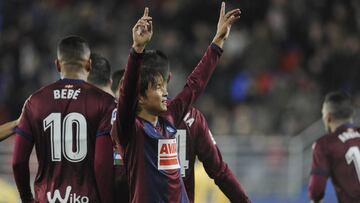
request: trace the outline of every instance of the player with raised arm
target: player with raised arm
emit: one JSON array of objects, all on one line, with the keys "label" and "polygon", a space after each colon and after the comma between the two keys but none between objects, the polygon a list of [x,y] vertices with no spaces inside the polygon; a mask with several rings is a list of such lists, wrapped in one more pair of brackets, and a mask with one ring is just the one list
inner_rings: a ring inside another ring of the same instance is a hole
[{"label": "player with raised arm", "polygon": [[[61,79],[42,88],[30,96],[25,105],[23,113],[16,131],[16,135],[13,158],[13,170],[16,183],[22,202],[80,202],[84,203],[95,202],[113,202],[113,176],[112,141],[110,136],[112,112],[116,106],[112,96],[86,82],[91,67],[90,50],[88,43],[80,37],[71,36],[61,40],[57,48],[57,54],[56,67],[60,73]],[[39,164],[34,186],[35,196],[34,199],[30,188],[29,157],[35,144],[36,154]]]},{"label": "player with raised arm", "polygon": [[183,91],[168,103],[166,83],[160,73],[150,68],[140,68],[146,66],[143,51],[152,34],[152,23],[146,8],[143,16],[133,28],[134,45],[130,54],[121,89],[118,107],[117,119],[114,124],[112,134],[124,149],[124,157],[130,190],[130,202],[189,202],[181,176],[180,165],[177,154],[176,131],[175,126],[180,124],[184,116],[193,103],[204,89],[216,66],[222,53],[222,47],[229,34],[231,26],[239,17],[240,9],[235,9],[225,14],[225,3],[222,4],[217,32],[212,43],[201,60],[188,79]]},{"label": "player with raised arm", "polygon": [[331,177],[337,196],[339,203],[360,203],[360,128],[353,125],[354,108],[352,105],[350,97],[346,94],[341,92],[330,92],[325,98],[322,109],[322,116],[324,124],[328,133],[317,140],[313,145],[312,164],[309,187],[309,196],[313,203],[321,202],[324,196],[327,179]]}]

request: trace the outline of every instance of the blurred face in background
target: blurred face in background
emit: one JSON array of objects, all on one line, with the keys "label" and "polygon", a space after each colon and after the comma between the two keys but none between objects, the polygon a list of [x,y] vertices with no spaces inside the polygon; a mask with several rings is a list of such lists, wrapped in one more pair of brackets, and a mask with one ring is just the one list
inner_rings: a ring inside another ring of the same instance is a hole
[{"label": "blurred face in background", "polygon": [[323,103],[322,112],[322,118],[325,128],[326,132],[330,133],[331,131],[330,127],[330,123],[332,119],[331,120],[331,115],[329,111],[329,107],[327,103]]}]

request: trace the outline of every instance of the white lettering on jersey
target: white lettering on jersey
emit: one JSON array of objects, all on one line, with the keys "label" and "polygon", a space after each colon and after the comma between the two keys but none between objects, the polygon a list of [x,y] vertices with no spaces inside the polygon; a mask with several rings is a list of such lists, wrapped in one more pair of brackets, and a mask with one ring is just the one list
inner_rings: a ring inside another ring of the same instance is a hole
[{"label": "white lettering on jersey", "polygon": [[360,134],[356,131],[355,131],[352,129],[348,129],[347,131],[342,133],[343,134],[338,135],[338,137],[344,144],[347,140],[351,139],[358,138],[360,138]]},{"label": "white lettering on jersey", "polygon": [[60,191],[58,189],[54,191],[54,193],[52,196],[51,192],[47,192],[47,199],[49,203],[53,203],[57,202],[64,203],[89,203],[89,198],[86,196],[82,196],[78,195],[75,193],[71,193],[72,188],[71,186],[67,186],[66,191],[64,198],[60,195]]},{"label": "white lettering on jersey", "polygon": [[62,89],[58,90],[53,90],[54,99],[72,99],[76,100],[80,93],[81,93],[81,89],[74,90],[72,89]]},{"label": "white lettering on jersey", "polygon": [[158,141],[158,170],[177,169],[181,168],[180,167],[177,154],[177,144],[176,139],[161,139],[159,140]]},{"label": "white lettering on jersey", "polygon": [[191,127],[195,120],[194,118],[189,118],[190,116],[190,112],[188,112],[185,116],[183,120],[188,126],[189,127]]}]

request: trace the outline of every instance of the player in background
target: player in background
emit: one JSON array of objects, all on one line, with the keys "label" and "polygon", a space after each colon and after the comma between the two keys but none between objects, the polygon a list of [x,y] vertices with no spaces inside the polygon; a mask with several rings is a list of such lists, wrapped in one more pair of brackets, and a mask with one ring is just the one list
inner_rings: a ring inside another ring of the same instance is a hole
[{"label": "player in background", "polygon": [[130,190],[130,202],[189,202],[181,177],[180,166],[177,155],[176,130],[174,126],[179,125],[186,112],[204,89],[214,70],[222,53],[222,47],[229,34],[231,26],[240,16],[240,9],[235,9],[225,14],[225,3],[223,2],[221,8],[217,32],[212,42],[202,59],[189,77],[183,91],[168,103],[166,83],[160,73],[150,68],[143,68],[148,64],[143,60],[147,54],[142,52],[152,35],[152,26],[151,17],[148,17],[148,9],[146,8],[143,16],[133,28],[133,36],[134,42],[122,84],[119,101],[117,119],[113,127],[113,135],[124,149],[124,157]]},{"label": "player in background", "polygon": [[[92,53],[90,57],[92,64],[92,68],[88,77],[88,82],[94,85],[100,89],[106,92],[112,96],[116,93],[112,89],[112,84],[113,84],[112,80],[115,79],[115,82],[119,83],[120,79],[117,81],[117,77],[111,77],[111,66],[108,60],[104,57],[98,54]],[[125,171],[121,154],[119,151],[119,147],[113,146],[114,170],[114,192],[114,202],[128,202],[128,188],[126,179],[125,175]],[[118,75],[120,73],[114,72],[114,74]]]},{"label": "player in background", "polygon": [[119,99],[120,85],[121,82],[124,74],[125,70],[122,69],[120,70],[115,71],[112,75],[112,83],[111,90],[113,91],[113,95],[114,94],[116,99]]},{"label": "player in background", "polygon": [[[13,170],[16,183],[22,202],[47,202],[51,203],[58,202],[113,202],[113,176],[112,141],[109,135],[111,128],[111,118],[112,112],[116,105],[112,96],[86,82],[91,67],[90,50],[88,43],[80,37],[71,36],[61,40],[57,48],[57,55],[56,66],[62,79],[44,87],[32,94],[25,104],[23,114],[16,130],[16,134],[13,158]],[[35,144],[36,154],[39,164],[34,186],[35,196],[34,199],[30,188],[29,157]]]},{"label": "player in background", "polygon": [[353,125],[353,121],[354,109],[352,105],[350,97],[346,94],[341,92],[330,92],[325,98],[322,109],[322,117],[327,133],[316,141],[313,145],[312,164],[309,187],[309,196],[313,203],[321,202],[323,198],[327,180],[329,178],[332,180],[337,196],[339,203],[360,203],[360,129]]}]

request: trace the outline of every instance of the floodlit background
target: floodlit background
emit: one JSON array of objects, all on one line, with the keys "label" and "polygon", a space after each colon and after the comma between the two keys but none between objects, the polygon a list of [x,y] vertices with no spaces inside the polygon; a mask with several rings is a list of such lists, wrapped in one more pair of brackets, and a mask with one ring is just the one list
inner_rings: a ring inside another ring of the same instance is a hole
[{"label": "floodlit background", "polygon": [[[360,104],[360,38],[360,1],[356,0],[228,0],[227,9],[238,7],[242,9],[241,19],[232,29],[231,35],[224,47],[225,51],[220,63],[206,90],[196,105],[206,115],[212,131],[224,157],[249,193],[254,202],[287,202],[308,202],[306,189],[310,164],[310,151],[312,142],[324,132],[320,119],[320,110],[323,97],[328,91],[340,89],[352,94],[356,105]],[[187,76],[199,60],[215,34],[220,2],[215,0],[121,0],[90,0],[0,0],[0,123],[17,118],[23,103],[30,94],[42,86],[60,78],[54,66],[56,44],[61,38],[70,34],[79,34],[89,41],[93,51],[100,53],[109,59],[114,71],[124,67],[131,42],[131,28],[143,11],[144,6],[149,6],[154,23],[154,36],[148,48],[162,50],[169,55],[173,77],[170,86],[170,94],[174,96],[182,87]],[[0,143],[0,202],[14,202],[17,194],[13,187],[13,180],[10,163],[13,139]],[[202,199],[197,202],[222,201],[212,196],[212,189],[201,188],[198,193]],[[333,189],[329,186],[325,202],[335,202]],[[200,187],[208,186],[204,180],[199,180]],[[35,161],[32,170],[36,171]]]}]

